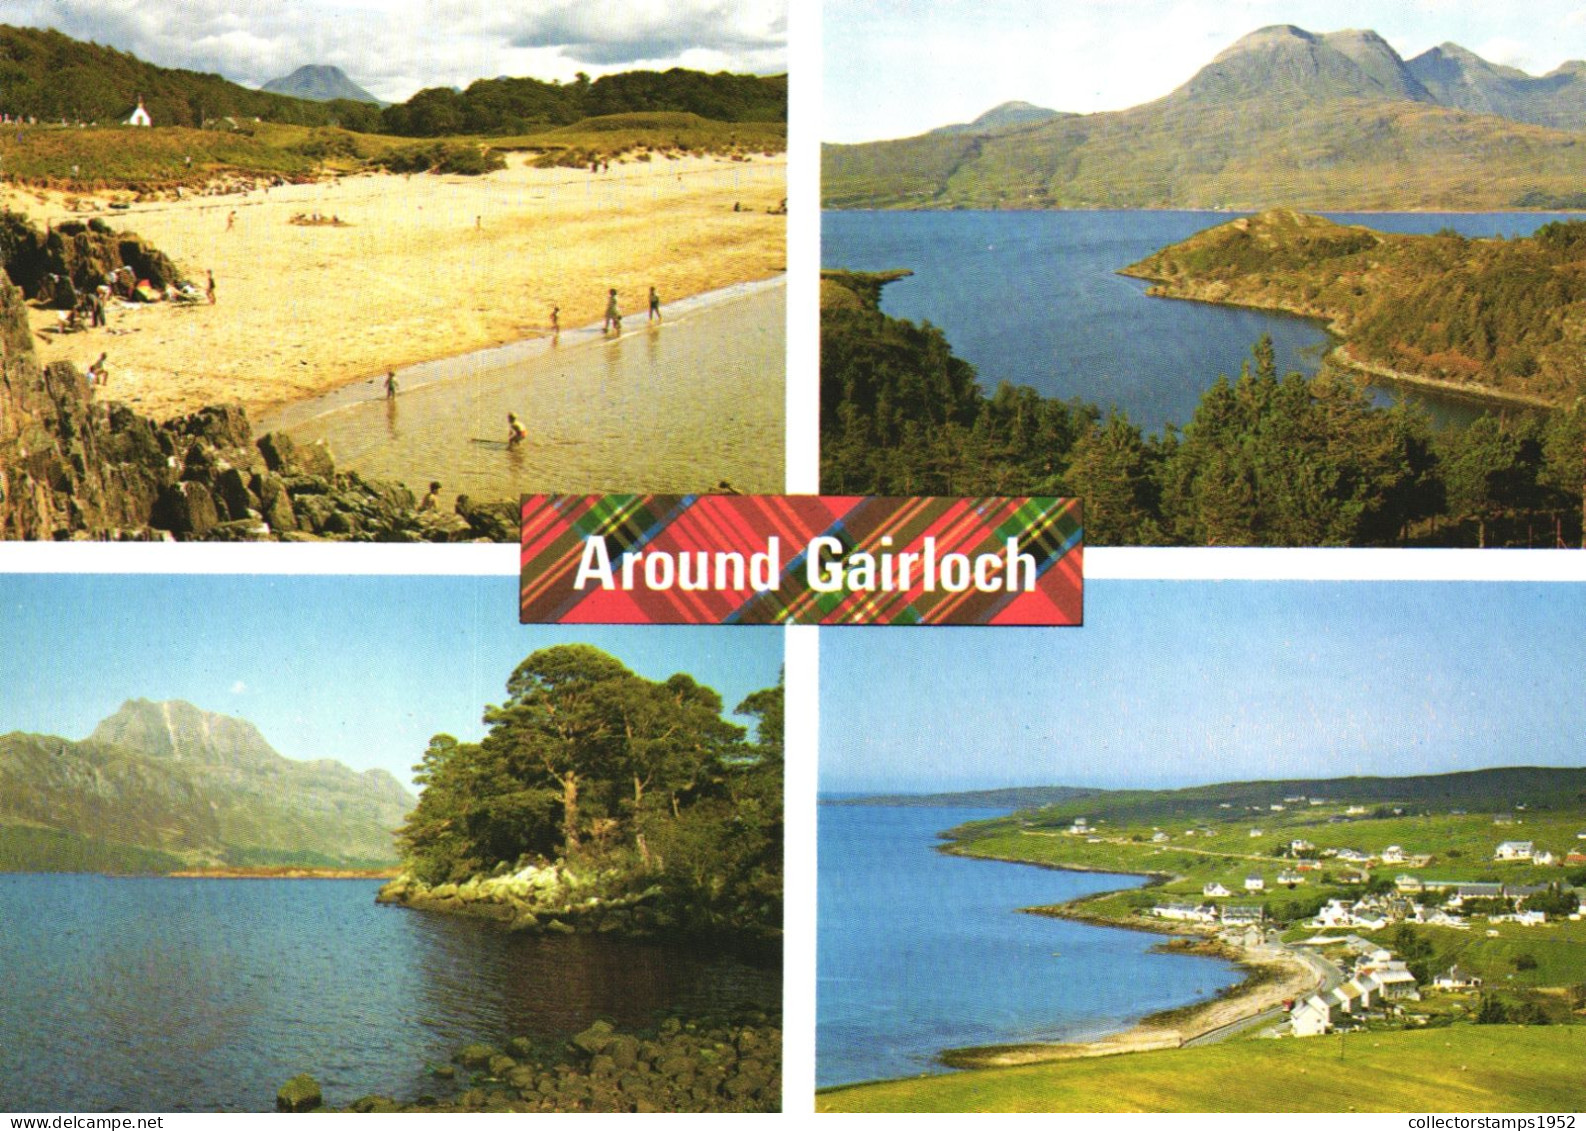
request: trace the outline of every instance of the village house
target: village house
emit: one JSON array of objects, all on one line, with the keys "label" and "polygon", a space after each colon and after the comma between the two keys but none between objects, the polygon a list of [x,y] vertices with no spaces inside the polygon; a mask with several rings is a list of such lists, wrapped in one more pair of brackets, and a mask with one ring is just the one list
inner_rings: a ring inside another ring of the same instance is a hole
[{"label": "village house", "polygon": [[1402,874],[1394,878],[1395,887],[1399,892],[1412,893],[1423,891],[1424,885],[1420,878],[1409,874]]},{"label": "village house", "polygon": [[1503,841],[1496,847],[1494,854],[1494,859],[1500,861],[1525,861],[1532,859],[1534,846],[1532,841]]},{"label": "village house", "polygon": [[1166,832],[1158,830],[1150,838],[1153,843],[1163,843],[1170,840],[1170,836]]},{"label": "village house", "polygon": [[1264,920],[1264,908],[1260,905],[1232,905],[1221,908],[1220,917],[1223,927],[1241,927],[1261,924]]},{"label": "village house", "polygon": [[1480,989],[1483,983],[1480,977],[1470,975],[1456,964],[1443,973],[1433,977],[1433,988],[1444,991],[1466,991]]},{"label": "village house", "polygon": [[1303,874],[1296,870],[1284,870],[1279,873],[1275,881],[1279,884],[1292,887],[1304,884],[1308,881]]},{"label": "village house", "polygon": [[135,108],[126,120],[125,125],[139,127],[152,127],[152,121],[140,96]]},{"label": "village house", "polygon": [[1265,890],[1265,882],[1263,877],[1259,875],[1250,875],[1245,878],[1244,885],[1245,890],[1253,892]]},{"label": "village house", "polygon": [[1405,860],[1405,854],[1401,846],[1397,845],[1389,845],[1381,854],[1380,859],[1383,864],[1402,864]]},{"label": "village house", "polygon": [[1223,885],[1219,882],[1214,881],[1208,883],[1203,886],[1203,897],[1227,897],[1232,893]]},{"label": "village house", "polygon": [[1535,850],[1532,855],[1531,859],[1532,865],[1543,866],[1553,866],[1556,862],[1556,858],[1553,853],[1545,850]]},{"label": "village house", "polygon": [[1197,905],[1186,903],[1172,902],[1154,906],[1151,910],[1152,914],[1164,919],[1176,921],[1211,923],[1216,921],[1216,909],[1208,905]]},{"label": "village house", "polygon": [[1289,849],[1291,854],[1296,856],[1306,852],[1310,852],[1315,850],[1315,845],[1310,841],[1303,839],[1295,839],[1290,842]]}]

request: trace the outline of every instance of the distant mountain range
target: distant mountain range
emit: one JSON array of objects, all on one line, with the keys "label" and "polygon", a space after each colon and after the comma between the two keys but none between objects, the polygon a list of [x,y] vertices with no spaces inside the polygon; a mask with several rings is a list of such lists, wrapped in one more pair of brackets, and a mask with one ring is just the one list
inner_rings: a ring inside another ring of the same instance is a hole
[{"label": "distant mountain range", "polygon": [[1283,24],[1252,32],[1218,55],[1183,86],[1160,100],[1122,111],[1075,116],[1012,102],[971,122],[900,140],[823,147],[823,198],[829,208],[1295,207],[1318,208],[1498,208],[1568,197],[1586,177],[1586,64],[1570,61],[1542,78],[1490,63],[1454,44],[1445,44],[1406,61],[1375,31],[1349,30],[1322,35]]},{"label": "distant mountain range", "polygon": [[376,865],[396,860],[392,835],[416,801],[391,775],[381,770],[357,772],[334,760],[295,761],[279,755],[249,721],[203,711],[184,701],[128,700],[82,743],[51,736],[17,733],[0,736],[0,851],[9,832],[49,830],[64,847],[80,841],[155,854],[183,865],[298,865],[316,867]]},{"label": "distant mountain range", "polygon": [[382,105],[386,104],[352,81],[340,68],[330,65],[303,65],[287,76],[270,80],[261,86],[261,90],[316,102],[325,102],[340,99]]}]

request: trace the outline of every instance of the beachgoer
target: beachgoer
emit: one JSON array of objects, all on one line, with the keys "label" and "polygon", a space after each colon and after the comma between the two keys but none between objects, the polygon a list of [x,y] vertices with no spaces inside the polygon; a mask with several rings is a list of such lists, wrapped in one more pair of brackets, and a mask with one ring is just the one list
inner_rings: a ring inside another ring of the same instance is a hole
[{"label": "beachgoer", "polygon": [[386,398],[389,400],[395,399],[398,391],[398,384],[394,369],[390,369],[385,380],[385,388]]},{"label": "beachgoer", "polygon": [[508,413],[509,436],[507,442],[508,448],[513,448],[527,437],[527,431],[525,427],[513,412]]},{"label": "beachgoer", "polygon": [[559,324],[559,305],[553,305],[550,320],[553,335],[559,334],[560,327]]},{"label": "beachgoer", "polygon": [[228,213],[226,225],[226,230],[229,231],[233,230],[236,222],[236,213],[234,209]]},{"label": "beachgoer", "polygon": [[442,486],[439,481],[432,481],[429,485],[429,491],[422,499],[417,509],[421,512],[438,510],[438,496]]},{"label": "beachgoer", "polygon": [[100,356],[88,369],[87,378],[90,386],[108,384],[107,353],[102,352]]},{"label": "beachgoer", "polygon": [[610,288],[603,327],[603,332],[610,330],[615,326],[619,333],[621,317],[618,305],[618,291],[614,288]]},{"label": "beachgoer", "polygon": [[216,284],[212,269],[207,271],[207,284],[206,291],[208,302],[211,306],[216,303]]},{"label": "beachgoer", "polygon": [[647,322],[651,320],[662,321],[660,300],[656,289],[653,285],[649,287],[648,300],[648,313]]}]

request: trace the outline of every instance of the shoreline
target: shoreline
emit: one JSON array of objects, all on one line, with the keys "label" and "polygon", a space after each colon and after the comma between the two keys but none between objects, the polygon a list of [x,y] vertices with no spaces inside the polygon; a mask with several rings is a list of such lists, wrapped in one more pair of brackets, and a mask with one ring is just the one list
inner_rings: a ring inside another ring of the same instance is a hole
[{"label": "shoreline", "polygon": [[[1111,889],[1060,904],[1019,909],[1026,913],[1187,940],[1186,952],[1231,961],[1245,976],[1213,997],[1143,1016],[1122,1030],[1087,1039],[1016,1043],[941,1050],[936,1059],[952,1068],[965,1070],[1056,1062],[1178,1047],[1257,1017],[1285,999],[1301,996],[1316,984],[1315,972],[1298,959],[1277,951],[1239,946],[1220,940],[1214,932],[1192,931],[1163,924],[1126,922],[1086,913],[1084,903],[1125,889]],[[1147,877],[1146,888],[1172,879],[1168,873],[1118,872],[1084,866],[1072,866],[1000,856],[970,855],[952,850],[957,841],[938,846],[938,850],[963,858],[1031,865],[1049,870]],[[818,1089],[825,1092],[861,1085],[857,1082]],[[1221,953],[1205,952],[1212,947]]]},{"label": "shoreline", "polygon": [[[748,158],[688,157],[614,163],[604,175],[534,167],[525,154],[508,154],[508,168],[479,177],[367,173],[228,195],[150,202],[111,212],[106,194],[82,199],[6,187],[0,200],[37,222],[102,219],[162,250],[201,291],[211,269],[217,284],[215,304],[112,304],[108,327],[54,335],[55,311],[29,310],[41,362],[70,361],[80,368],[107,352],[110,381],[100,393],[158,421],[214,404],[241,403],[255,418],[345,386],[383,381],[388,368],[408,369],[516,343],[550,339],[552,310],[559,308],[564,338],[600,322],[612,288],[630,325],[644,321],[648,287],[657,288],[664,314],[703,294],[786,275],[786,154]],[[341,224],[303,224],[302,215],[335,217]]]},{"label": "shoreline", "polygon": [[[555,350],[579,349],[625,339],[645,331],[648,324],[634,318],[619,336],[607,335],[599,321],[562,331],[558,336],[546,333],[427,360],[396,368],[400,396],[410,391],[463,380],[477,372],[544,360]],[[352,379],[338,386],[261,412],[252,418],[259,434],[290,429],[371,400],[384,400],[383,375]],[[786,273],[743,281],[677,299],[663,307],[663,314],[684,317],[787,285]]]}]

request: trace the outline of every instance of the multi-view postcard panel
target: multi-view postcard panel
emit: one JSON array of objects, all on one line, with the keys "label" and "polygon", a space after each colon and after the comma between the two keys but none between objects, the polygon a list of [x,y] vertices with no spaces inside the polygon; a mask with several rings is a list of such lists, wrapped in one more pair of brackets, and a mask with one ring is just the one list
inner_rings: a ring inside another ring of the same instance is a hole
[{"label": "multi-view postcard panel", "polygon": [[0,1034],[18,1069],[0,1085],[0,1107],[10,1111],[527,1110],[763,1110],[781,1107],[782,637],[776,629],[521,627],[512,616],[512,577],[9,575],[0,617],[9,646],[0,661],[9,732],[0,738],[0,949],[7,969]]},{"label": "multi-view postcard panel", "polygon": [[[395,22],[366,6],[323,0],[301,27],[337,26],[311,43],[283,22],[233,39],[179,30],[166,17],[128,23],[109,4],[20,5],[3,34],[8,69],[0,107],[0,165],[7,230],[6,392],[0,426],[0,535],[23,539],[514,541],[511,504],[536,490],[780,491],[784,464],[787,68],[784,17],[776,4],[632,14],[592,38],[544,12],[505,16],[412,0]],[[221,2],[202,17],[230,30],[269,19]],[[338,53],[339,64],[296,63],[312,49]]]},{"label": "multi-view postcard panel", "polygon": [[1572,11],[1559,4],[1522,32],[1494,9],[1426,12],[1414,5],[1076,5],[1054,15],[1039,4],[1011,2],[974,14],[829,3],[824,21],[826,90],[822,164],[823,490],[1043,491],[1084,497],[1092,545],[1562,547],[1581,546],[1582,444],[1579,302],[1582,95]]},{"label": "multi-view postcard panel", "polygon": [[[1586,814],[1579,742],[1563,719],[1576,699],[1583,592],[1578,584],[1377,582],[1092,581],[1083,631],[968,629],[892,638],[868,631],[828,630],[821,641],[817,1109],[825,1111],[1302,1111],[1439,1109],[1433,1093],[1457,1089],[1459,1110],[1566,1109],[1578,1101],[1580,888],[1586,886]],[[1379,1081],[1375,1101],[1349,1101],[1362,1072]]]}]

